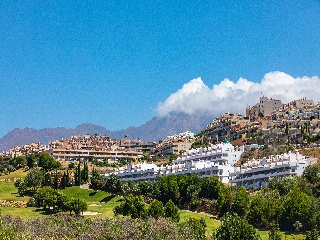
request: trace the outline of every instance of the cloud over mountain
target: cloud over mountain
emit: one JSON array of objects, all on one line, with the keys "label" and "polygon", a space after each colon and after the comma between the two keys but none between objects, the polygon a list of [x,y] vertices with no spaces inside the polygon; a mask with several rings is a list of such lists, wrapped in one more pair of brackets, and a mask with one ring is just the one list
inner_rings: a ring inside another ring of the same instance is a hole
[{"label": "cloud over mountain", "polygon": [[229,79],[225,79],[211,88],[204,83],[201,78],[196,78],[185,84],[177,92],[173,93],[163,102],[158,102],[157,111],[161,117],[171,112],[182,112],[190,114],[201,112],[209,112],[215,115],[219,115],[224,112],[244,113],[246,105],[253,105],[258,102],[261,94],[270,98],[280,99],[284,103],[305,97],[316,102],[320,100],[319,90],[320,84],[320,78],[316,76],[312,77],[299,77],[295,78],[283,72],[276,71],[265,74],[260,83],[253,82],[246,79],[242,78],[235,82]]}]

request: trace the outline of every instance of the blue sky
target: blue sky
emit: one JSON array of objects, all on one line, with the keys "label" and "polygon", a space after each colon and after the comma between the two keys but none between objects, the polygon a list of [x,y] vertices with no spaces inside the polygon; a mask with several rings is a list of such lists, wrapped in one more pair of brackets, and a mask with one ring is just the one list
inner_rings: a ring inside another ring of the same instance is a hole
[{"label": "blue sky", "polygon": [[236,81],[242,77],[254,83],[260,83],[266,74],[275,71],[283,72],[295,78],[306,76],[320,76],[320,1],[142,1],[67,1],[42,1],[0,1],[0,93],[1,105],[0,137],[14,128],[32,127],[37,129],[62,126],[72,128],[84,122],[92,122],[113,130],[140,125],[159,113],[158,106],[166,101],[169,96],[191,80],[200,77],[209,88],[220,83],[226,78]]}]

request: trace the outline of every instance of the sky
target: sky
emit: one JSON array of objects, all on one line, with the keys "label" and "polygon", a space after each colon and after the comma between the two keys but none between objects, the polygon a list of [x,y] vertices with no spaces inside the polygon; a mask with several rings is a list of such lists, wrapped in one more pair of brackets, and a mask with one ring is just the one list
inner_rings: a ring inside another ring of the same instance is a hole
[{"label": "sky", "polygon": [[82,123],[89,122],[101,125],[111,130],[116,130],[140,125],[157,115],[163,116],[172,111],[182,111],[192,113],[199,111],[211,111],[217,114],[228,110],[243,113],[246,105],[257,103],[262,92],[265,96],[278,98],[285,102],[293,98],[312,97],[316,102],[320,101],[318,92],[320,71],[320,1],[273,0],[261,1],[244,0],[240,1],[144,1],[100,0],[91,1],[20,1],[16,1],[0,1],[0,137],[15,128],[75,127]]}]

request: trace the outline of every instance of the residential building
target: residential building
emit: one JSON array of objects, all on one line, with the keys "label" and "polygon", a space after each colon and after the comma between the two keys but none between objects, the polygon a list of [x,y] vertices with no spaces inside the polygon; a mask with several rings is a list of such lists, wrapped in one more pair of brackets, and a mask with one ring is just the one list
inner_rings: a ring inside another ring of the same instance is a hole
[{"label": "residential building", "polygon": [[236,168],[234,172],[230,174],[231,178],[230,183],[234,186],[242,186],[246,188],[257,188],[261,187],[266,186],[268,181],[270,177],[278,177],[297,176],[301,176],[306,167],[316,163],[318,159],[312,158],[306,158],[298,152],[293,153],[289,152],[288,154],[284,154],[272,156],[268,158],[258,159],[253,159],[247,162],[240,167]]}]

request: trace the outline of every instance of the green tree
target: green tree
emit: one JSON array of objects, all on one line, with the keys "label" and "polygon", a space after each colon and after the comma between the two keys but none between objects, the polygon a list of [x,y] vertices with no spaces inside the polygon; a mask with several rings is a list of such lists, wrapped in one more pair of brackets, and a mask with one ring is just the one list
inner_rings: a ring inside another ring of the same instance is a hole
[{"label": "green tree", "polygon": [[214,233],[213,239],[218,240],[231,240],[229,239],[236,240],[259,240],[261,239],[252,225],[251,225],[243,218],[239,216],[235,215],[232,215],[227,217],[223,217],[221,220],[221,226]]},{"label": "green tree", "polygon": [[106,181],[105,188],[107,189],[105,190],[111,193],[120,193],[121,191],[121,183],[120,179],[117,175],[113,174],[111,174]]},{"label": "green tree", "polygon": [[303,173],[303,176],[309,183],[314,184],[318,183],[320,180],[319,174],[320,170],[320,165],[318,164],[314,165],[311,165],[306,167]]},{"label": "green tree", "polygon": [[305,230],[311,228],[311,221],[313,212],[317,211],[313,208],[313,203],[310,197],[306,194],[302,192],[296,187],[295,187],[286,198],[283,202],[281,208],[281,216],[280,227],[285,230],[295,230],[294,225],[297,221],[303,223],[303,229]]},{"label": "green tree", "polygon": [[131,216],[131,218],[142,218],[147,216],[147,212],[146,205],[142,197],[140,196],[133,196],[132,194],[128,194],[130,195],[126,196],[120,204],[120,205],[115,207],[114,210],[115,215],[120,214],[126,216]]},{"label": "green tree", "polygon": [[21,168],[25,166],[26,166],[26,160],[24,156],[18,156],[14,158],[11,158],[10,160],[10,164],[14,166],[17,169]]},{"label": "green tree", "polygon": [[156,185],[155,191],[154,193],[156,198],[164,203],[166,203],[170,200],[172,200],[175,204],[179,204],[180,194],[179,186],[178,184],[176,175],[170,175],[168,176],[164,176],[157,180]]},{"label": "green tree", "polygon": [[122,181],[121,184],[121,192],[125,195],[130,194],[137,195],[139,191],[138,184],[131,180],[127,181]]},{"label": "green tree", "polygon": [[14,184],[14,185],[18,190],[19,195],[23,196],[25,193],[27,189],[27,184],[21,179],[17,179]]},{"label": "green tree", "polygon": [[51,188],[52,184],[52,180],[51,175],[48,171],[46,174],[45,172],[45,177],[43,182],[43,186],[50,186]]},{"label": "green tree", "polygon": [[47,172],[51,170],[60,168],[61,167],[61,163],[57,161],[54,160],[49,154],[45,153],[41,153],[39,156],[38,161],[38,166],[42,168],[45,172]]},{"label": "green tree", "polygon": [[68,183],[68,178],[66,172],[64,172],[63,177],[62,175],[60,187],[63,189],[65,189],[67,187]]},{"label": "green tree", "polygon": [[81,171],[81,181],[82,185],[83,183],[87,183],[89,179],[89,171],[88,166],[86,161],[84,161],[84,165],[82,170]]},{"label": "green tree", "polygon": [[37,160],[34,154],[29,154],[26,159],[27,165],[30,169],[34,167],[35,167],[36,162]]},{"label": "green tree", "polygon": [[106,183],[105,177],[104,179],[95,168],[94,170],[93,168],[90,180],[90,188],[94,189],[95,190],[102,190],[104,187]]},{"label": "green tree", "polygon": [[200,196],[211,200],[215,200],[219,198],[219,197],[224,191],[225,187],[223,184],[217,177],[211,176],[212,177],[204,178],[202,182]]},{"label": "green tree", "polygon": [[252,224],[256,227],[269,228],[270,223],[279,221],[279,217],[281,214],[280,207],[282,203],[282,200],[278,191],[279,190],[272,190],[265,188],[258,193],[251,199],[250,204],[249,211],[247,215],[247,218],[250,224]]},{"label": "green tree", "polygon": [[81,164],[79,159],[79,163],[76,169],[75,176],[75,184],[76,186],[80,186],[81,184],[81,180],[82,182],[81,177]]},{"label": "green tree", "polygon": [[216,207],[220,217],[223,216],[229,212],[231,212],[231,208],[233,200],[234,195],[233,197],[232,189],[229,187],[225,187],[221,193],[220,193],[218,198],[217,201]]},{"label": "green tree", "polygon": [[307,231],[306,236],[306,240],[318,240],[319,236],[319,232],[315,229],[314,229],[310,231]]},{"label": "green tree", "polygon": [[56,170],[54,177],[53,186],[54,189],[58,189],[59,187],[59,174]]},{"label": "green tree", "polygon": [[49,186],[44,186],[46,187],[38,188],[37,190],[33,197],[36,203],[37,208],[38,207],[42,207],[45,209],[47,209],[51,207],[54,207],[56,202],[56,190],[53,189]]},{"label": "green tree", "polygon": [[12,165],[7,165],[7,170],[10,172],[14,172],[16,170],[14,166]]},{"label": "green tree", "polygon": [[263,213],[264,201],[258,196],[256,196],[252,198],[250,202],[250,205],[247,217],[248,222],[256,227],[260,227],[263,223]]},{"label": "green tree", "polygon": [[242,187],[241,186],[237,188],[237,189],[232,202],[231,209],[232,212],[237,214],[242,217],[244,217],[246,214],[248,210],[249,206],[249,195],[247,191]]},{"label": "green tree", "polygon": [[83,213],[88,207],[88,205],[86,201],[82,199],[70,198],[67,204],[69,206],[67,207],[70,212],[74,212],[76,216],[79,216],[81,212]]},{"label": "green tree", "polygon": [[269,240],[280,240],[282,239],[279,227],[279,225],[274,223],[274,222],[270,224],[268,235],[269,235]]},{"label": "green tree", "polygon": [[149,204],[148,212],[148,216],[152,217],[157,219],[163,216],[164,214],[164,208],[163,203],[155,199]]},{"label": "green tree", "polygon": [[187,225],[192,230],[193,234],[192,239],[197,240],[207,239],[206,238],[206,228],[207,226],[205,221],[202,217],[199,221],[199,219],[192,218],[187,218],[189,219],[185,222],[181,224],[183,225]]},{"label": "green tree", "polygon": [[153,192],[154,186],[154,182],[148,181],[140,181],[138,184],[137,189],[138,187],[138,193],[145,196],[150,196]]},{"label": "green tree", "polygon": [[25,180],[26,185],[30,188],[31,188],[31,190],[35,192],[36,190],[42,186],[45,176],[44,177],[44,172],[37,168],[32,168],[26,176],[24,182]]},{"label": "green tree", "polygon": [[172,200],[169,200],[165,205],[164,212],[164,216],[174,222],[179,222],[180,220],[180,215],[178,207],[174,204]]},{"label": "green tree", "polygon": [[66,175],[66,187],[69,187],[73,185],[72,178],[70,178],[69,172],[67,168]]}]

